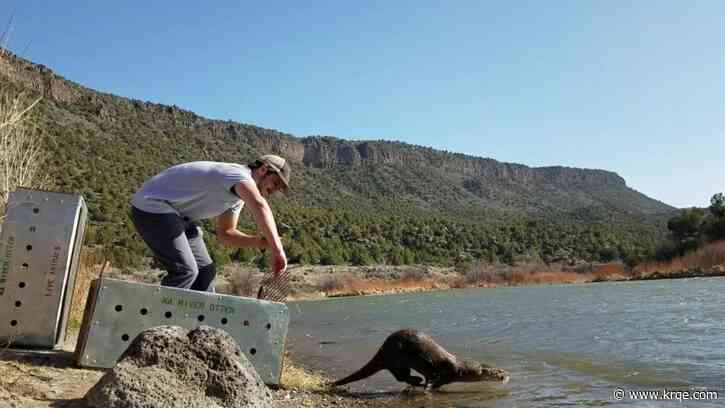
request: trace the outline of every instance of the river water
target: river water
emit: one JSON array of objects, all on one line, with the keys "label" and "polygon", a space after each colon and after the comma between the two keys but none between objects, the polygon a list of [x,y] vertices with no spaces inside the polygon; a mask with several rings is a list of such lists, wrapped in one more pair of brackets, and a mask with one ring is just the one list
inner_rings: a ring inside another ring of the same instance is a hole
[{"label": "river water", "polygon": [[[692,279],[514,287],[444,291],[413,294],[361,297],[289,303],[291,318],[288,347],[299,363],[335,378],[341,378],[360,368],[372,357],[387,335],[401,328],[414,328],[428,333],[447,349],[460,357],[470,358],[510,371],[511,379],[508,384],[480,383],[449,384],[436,393],[407,390],[387,370],[351,385],[350,390],[366,398],[391,398],[400,407],[478,408],[490,407],[634,406],[639,407],[725,407],[725,278],[698,278]],[[659,400],[636,400],[629,392],[660,391]],[[687,395],[674,392],[690,391],[690,398],[713,398],[701,391],[718,391],[720,400],[686,400]],[[614,397],[617,389],[625,391],[621,401]]]}]

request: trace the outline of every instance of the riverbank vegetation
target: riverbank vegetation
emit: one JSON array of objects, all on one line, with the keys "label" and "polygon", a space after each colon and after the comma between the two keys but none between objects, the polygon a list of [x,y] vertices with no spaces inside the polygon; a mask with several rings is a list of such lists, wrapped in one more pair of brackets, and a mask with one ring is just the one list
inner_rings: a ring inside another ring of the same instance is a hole
[{"label": "riverbank vegetation", "polygon": [[632,271],[632,276],[644,278],[665,278],[721,275],[725,275],[725,196],[720,192],[711,197],[711,205],[707,208],[690,208],[684,209],[668,220],[667,225],[669,236],[659,246],[651,259],[637,264]]},{"label": "riverbank vegetation", "polygon": [[[725,239],[725,196],[720,192],[711,197],[711,205],[707,208],[691,208],[682,210],[667,222],[667,227],[669,231],[669,237],[658,248],[653,259],[662,263],[670,261],[676,258],[682,258],[687,254],[705,246],[710,243]],[[700,254],[694,258],[705,256]]]},{"label": "riverbank vegetation", "polygon": [[725,275],[725,241],[717,241],[715,242],[707,243],[695,250],[688,252],[681,256],[666,260],[645,262],[633,268],[632,275],[636,278],[650,279],[659,277],[666,278],[701,276],[720,276]]}]

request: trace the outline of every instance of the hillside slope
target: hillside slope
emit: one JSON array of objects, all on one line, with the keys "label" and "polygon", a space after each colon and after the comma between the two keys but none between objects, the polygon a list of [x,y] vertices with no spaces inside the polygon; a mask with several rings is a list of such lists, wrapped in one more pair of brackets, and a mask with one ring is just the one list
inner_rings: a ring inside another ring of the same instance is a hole
[{"label": "hillside slope", "polygon": [[[286,238],[293,260],[308,262],[442,262],[478,258],[509,261],[521,256],[547,260],[562,258],[599,259],[602,252],[632,258],[648,252],[665,231],[664,221],[675,209],[629,188],[621,177],[609,171],[558,167],[535,168],[396,142],[378,141],[353,142],[331,137],[296,137],[279,131],[228,121],[210,120],[179,108],[130,99],[91,90],[62,78],[49,69],[7,53],[0,58],[2,87],[44,95],[43,101],[33,113],[33,129],[43,137],[51,154],[50,168],[57,189],[82,193],[88,201],[92,216],[88,243],[103,246],[118,264],[135,264],[145,249],[130,229],[126,215],[129,197],[142,182],[156,172],[178,162],[201,160],[247,162],[262,153],[277,153],[290,159],[293,167],[293,188],[290,196],[273,200],[278,218],[293,227]],[[215,256],[225,260],[232,252],[215,250]],[[240,259],[248,259],[252,253],[236,253]]]}]

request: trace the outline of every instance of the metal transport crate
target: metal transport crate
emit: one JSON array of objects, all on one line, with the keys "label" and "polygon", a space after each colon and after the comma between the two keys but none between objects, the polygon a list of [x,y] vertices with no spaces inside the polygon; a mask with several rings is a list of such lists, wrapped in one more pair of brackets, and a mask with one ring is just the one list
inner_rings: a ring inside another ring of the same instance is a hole
[{"label": "metal transport crate", "polygon": [[87,216],[87,207],[82,196],[63,193],[41,191],[21,188],[9,195],[0,238],[0,343],[16,347],[56,349],[61,347],[64,339],[75,279]]},{"label": "metal transport crate", "polygon": [[191,329],[204,325],[224,330],[233,337],[266,384],[278,385],[281,375],[289,317],[288,309],[285,304],[263,300],[204,292],[110,279],[102,278],[92,281],[75,355],[78,365],[86,367],[105,368],[113,367],[134,338],[144,330],[155,326],[171,325]]}]

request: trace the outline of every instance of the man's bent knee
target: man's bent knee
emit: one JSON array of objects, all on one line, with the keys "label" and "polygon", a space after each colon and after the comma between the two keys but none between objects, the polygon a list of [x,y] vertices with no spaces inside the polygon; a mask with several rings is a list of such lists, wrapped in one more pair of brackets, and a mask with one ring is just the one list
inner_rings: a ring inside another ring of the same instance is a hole
[{"label": "man's bent knee", "polygon": [[210,263],[210,264],[199,267],[199,273],[191,287],[191,289],[200,291],[215,292],[215,283],[216,268],[214,263]]},{"label": "man's bent knee", "polygon": [[199,271],[198,268],[187,265],[179,264],[167,267],[167,274],[163,279],[161,283],[162,286],[176,287],[178,288],[191,289],[194,283],[197,279],[199,275]]}]

